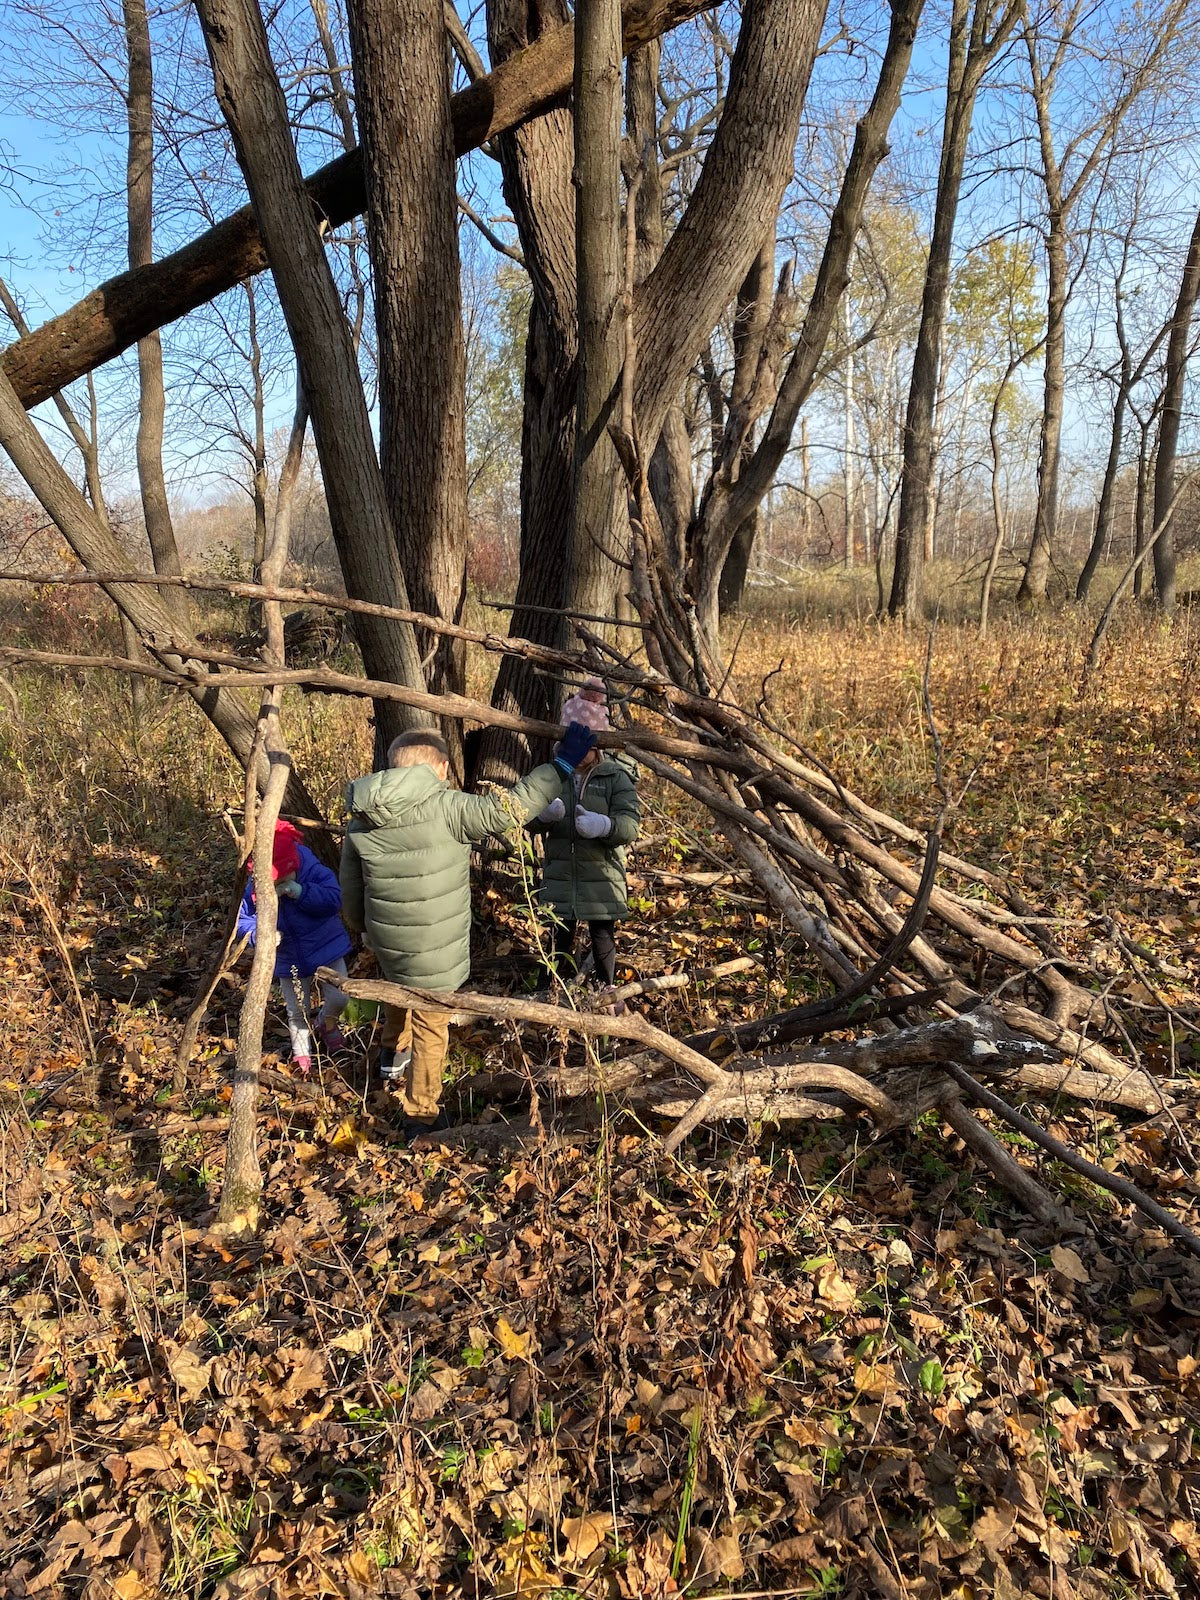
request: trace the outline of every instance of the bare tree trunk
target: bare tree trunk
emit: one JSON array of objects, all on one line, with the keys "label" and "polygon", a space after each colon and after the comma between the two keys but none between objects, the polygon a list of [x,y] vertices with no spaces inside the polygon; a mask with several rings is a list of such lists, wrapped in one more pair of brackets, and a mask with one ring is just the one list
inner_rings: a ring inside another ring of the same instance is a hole
[{"label": "bare tree trunk", "polygon": [[1124,324],[1122,293],[1118,282],[1116,301],[1116,320],[1120,352],[1120,371],[1113,403],[1109,449],[1097,507],[1096,520],[1091,546],[1077,581],[1075,599],[1081,602],[1086,599],[1098,568],[1108,548],[1112,527],[1117,479],[1119,473],[1125,424],[1130,390],[1133,382],[1133,361]]},{"label": "bare tree trunk", "polygon": [[1173,537],[1173,516],[1169,509],[1174,501],[1177,453],[1192,321],[1200,288],[1200,213],[1192,231],[1168,338],[1162,403],[1154,471],[1153,523],[1156,530],[1165,523],[1154,545],[1153,556],[1156,592],[1160,609],[1169,616],[1174,612],[1176,595],[1176,560]]},{"label": "bare tree trunk", "polygon": [[303,462],[304,443],[309,417],[308,407],[302,383],[297,377],[295,406],[287,445],[277,487],[273,521],[272,544],[290,551],[292,518],[295,502],[295,493]]},{"label": "bare tree trunk", "polygon": [[[263,18],[254,0],[199,0],[198,8],[212,65],[218,100],[230,128],[268,254],[309,402],[333,530],[348,594],[405,609],[408,601],[350,332],[305,190],[288,124],[285,102],[272,66]],[[413,629],[408,623],[361,618],[355,624],[368,676],[417,687],[424,682]],[[375,707],[377,759],[394,736],[417,719],[391,702],[379,702]]]},{"label": "bare tree trunk", "polygon": [[[455,622],[461,616],[466,580],[465,367],[458,246],[456,176],[445,29],[441,0],[405,0],[399,5],[378,0],[351,0],[348,10],[355,70],[355,101],[366,177],[368,228],[379,351],[380,459],[409,601],[415,609]],[[433,653],[427,676],[433,693],[462,691],[465,654],[456,640],[419,637],[421,654]],[[462,730],[448,722],[446,729],[457,744]]]},{"label": "bare tree trunk", "polygon": [[1007,520],[1006,509],[1000,487],[1000,451],[999,422],[1004,396],[1013,376],[1029,357],[1032,352],[1024,351],[1020,355],[1011,356],[994,396],[989,419],[989,442],[991,459],[990,480],[990,491],[993,516],[993,535],[987,564],[981,586],[979,622],[980,637],[986,636],[989,624],[991,594],[995,576],[1007,537]]},{"label": "bare tree trunk", "polygon": [[279,745],[278,705],[268,696],[260,714],[268,728],[266,738],[270,773],[255,820],[254,873],[256,936],[253,960],[240,1015],[223,1180],[216,1229],[220,1235],[235,1239],[252,1237],[257,1230],[263,1181],[257,1146],[257,1112],[265,1017],[275,966],[278,899],[273,879],[271,844],[290,770],[290,760]]},{"label": "bare tree trunk", "polygon": [[[773,307],[776,230],[774,220],[738,291],[732,328],[733,372],[716,470],[720,472],[733,457],[729,470],[736,476],[737,467],[753,455],[755,421],[767,397],[760,392],[760,374]],[[736,529],[733,543],[713,536],[711,524],[703,520],[692,530],[690,582],[700,628],[715,650],[719,634],[719,620],[726,603],[741,592],[757,518],[753,514]],[[739,533],[747,540],[733,569],[729,560]],[[742,583],[735,583],[732,576],[740,565]],[[725,571],[732,573],[730,587],[725,586]]]},{"label": "bare tree trunk", "polygon": [[[1142,426],[1137,467],[1134,525],[1134,560],[1140,557],[1145,549],[1148,536],[1148,522],[1151,499],[1150,440],[1150,423],[1148,419]],[[1143,597],[1145,582],[1145,564],[1139,564],[1134,575],[1133,582],[1134,599],[1140,601]]]},{"label": "bare tree trunk", "polygon": [[1001,0],[975,0],[973,15],[968,0],[954,0],[951,24],[946,104],[932,234],[922,296],[922,308],[910,385],[903,439],[903,456],[893,578],[888,607],[890,616],[915,622],[922,606],[922,569],[932,530],[931,506],[935,455],[935,414],[941,368],[941,348],[949,297],[951,256],[965,160],[977,91],[987,68],[1014,28],[1019,8],[1012,2],[1001,12]]},{"label": "bare tree trunk", "polygon": [[[270,772],[256,816],[249,810],[245,820],[245,854],[252,852],[256,918],[255,951],[240,1018],[224,1177],[218,1214],[218,1229],[229,1237],[252,1236],[257,1230],[263,1177],[257,1151],[257,1112],[265,1014],[274,975],[278,902],[272,867],[274,831],[291,766],[280,724],[282,688],[273,684],[264,691],[259,713],[259,729]],[[290,532],[290,492],[282,497],[283,515],[277,513],[263,557],[261,585],[273,591],[281,585],[288,556]],[[282,606],[277,599],[262,603],[267,632],[264,660],[282,669],[285,663]],[[283,472],[294,484],[305,428],[303,400],[296,410]]]},{"label": "bare tree trunk", "polygon": [[[261,345],[258,337],[256,289],[252,281],[244,286],[248,301],[250,366],[254,414],[254,433],[252,442],[251,485],[254,525],[253,569],[255,582],[264,583],[263,572],[268,545],[267,506],[268,480],[266,455],[265,404]],[[248,618],[250,631],[256,631],[262,624],[262,605],[258,602],[251,602]]]},{"label": "bare tree trunk", "polygon": [[623,284],[620,190],[621,118],[621,30],[619,0],[577,0],[574,99],[578,342],[575,495],[568,552],[567,605],[573,611],[610,616],[615,610],[622,562],[628,549],[624,512],[626,496],[619,461],[608,429],[617,419],[617,402],[622,359],[622,324],[617,312]]},{"label": "bare tree trunk", "polygon": [[[147,266],[153,262],[154,111],[153,102],[153,70],[146,0],[122,0],[128,60],[127,121],[128,125],[127,176],[128,259],[131,270]],[[182,572],[167,493],[162,462],[165,414],[165,397],[161,337],[155,330],[138,341],[139,400],[136,457],[142,509],[155,572],[179,576]],[[181,626],[188,626],[188,602],[181,590],[170,590],[161,598]]]},{"label": "bare tree trunk", "polygon": [[760,510],[756,509],[736,530],[721,570],[718,592],[719,615],[723,617],[740,609],[744,598],[751,562],[763,518]]},{"label": "bare tree trunk", "polygon": [[857,444],[854,409],[855,395],[855,369],[849,299],[844,298],[846,354],[844,358],[842,379],[843,423],[844,542],[843,565],[848,571],[854,565],[854,519],[857,502],[856,470],[857,466]]},{"label": "bare tree trunk", "polygon": [[747,0],[743,10],[723,111],[690,202],[655,267],[640,287],[635,306],[635,339],[638,355],[634,408],[642,451],[652,452],[668,412],[722,312],[744,278],[762,244],[764,225],[777,214],[783,192],[793,173],[799,123],[826,8],[824,0]]},{"label": "bare tree trunk", "polygon": [[1040,604],[1046,597],[1057,525],[1062,422],[1064,413],[1066,314],[1068,294],[1068,270],[1065,222],[1060,206],[1051,204],[1047,241],[1047,322],[1044,364],[1044,390],[1037,481],[1037,502],[1033,535],[1017,599],[1025,604]]},{"label": "bare tree trunk", "polygon": [[[545,116],[498,140],[505,198],[517,225],[533,293],[525,352],[521,461],[521,525],[519,573],[510,633],[555,648],[566,644],[566,542],[574,496],[577,330],[572,117],[564,110]],[[489,47],[493,61],[502,64],[535,42],[543,30],[559,27],[567,13],[560,0],[540,0],[528,7],[520,0],[490,0],[488,10]],[[541,721],[556,721],[560,697],[552,681],[518,656],[503,659],[492,695],[493,707]],[[523,735],[485,729],[473,764],[477,776],[508,782],[527,770],[534,751]]]}]

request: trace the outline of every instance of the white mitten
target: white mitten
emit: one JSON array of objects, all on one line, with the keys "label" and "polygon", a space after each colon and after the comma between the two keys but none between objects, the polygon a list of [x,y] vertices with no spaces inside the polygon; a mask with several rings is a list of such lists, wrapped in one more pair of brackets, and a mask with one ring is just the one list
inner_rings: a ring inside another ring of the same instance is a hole
[{"label": "white mitten", "polygon": [[589,811],[582,807],[577,807],[575,814],[575,831],[583,839],[603,839],[611,832],[612,822],[609,816]]},{"label": "white mitten", "polygon": [[552,823],[562,819],[565,815],[565,806],[561,797],[557,797],[536,816],[535,821],[542,823]]}]

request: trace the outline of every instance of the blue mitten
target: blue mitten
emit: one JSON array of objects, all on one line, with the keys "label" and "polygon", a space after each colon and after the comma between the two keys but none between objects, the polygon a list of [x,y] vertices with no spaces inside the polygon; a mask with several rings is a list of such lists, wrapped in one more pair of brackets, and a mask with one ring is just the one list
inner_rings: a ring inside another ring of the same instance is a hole
[{"label": "blue mitten", "polygon": [[593,730],[578,722],[572,722],[561,740],[554,758],[554,764],[566,774],[571,774],[596,744],[596,736]]}]

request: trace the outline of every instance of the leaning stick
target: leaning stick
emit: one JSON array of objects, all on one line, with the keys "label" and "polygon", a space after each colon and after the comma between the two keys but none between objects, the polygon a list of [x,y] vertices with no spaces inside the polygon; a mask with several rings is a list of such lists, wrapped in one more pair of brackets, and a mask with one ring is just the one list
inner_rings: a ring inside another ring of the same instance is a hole
[{"label": "leaning stick", "polygon": [[938,1064],[971,1099],[1008,1123],[1049,1154],[1100,1187],[1126,1200],[1153,1221],[1193,1255],[1200,1257],[1200,1237],[1130,1181],[1081,1156],[979,1082],[962,1067],[950,1060]]}]

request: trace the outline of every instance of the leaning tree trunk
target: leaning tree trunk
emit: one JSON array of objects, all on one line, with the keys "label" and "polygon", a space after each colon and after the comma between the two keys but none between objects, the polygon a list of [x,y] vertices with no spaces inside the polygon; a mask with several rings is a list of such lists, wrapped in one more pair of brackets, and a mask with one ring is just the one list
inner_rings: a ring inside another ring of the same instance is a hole
[{"label": "leaning tree trunk", "polygon": [[1178,441],[1182,414],[1191,325],[1200,288],[1200,217],[1198,213],[1189,244],[1168,339],[1162,403],[1154,471],[1153,527],[1159,531],[1153,551],[1156,592],[1160,609],[1169,616],[1175,610],[1176,586],[1176,558],[1174,549],[1172,504],[1174,500]]},{"label": "leaning tree trunk", "polygon": [[825,0],[748,0],[743,9],[723,110],[692,196],[659,261],[640,287],[635,302],[634,326],[637,360],[634,408],[641,450],[648,456],[655,448],[667,415],[711,333],[760,250],[766,226],[775,215],[793,173],[799,124],[826,9]]},{"label": "leaning tree trunk", "polygon": [[575,494],[568,552],[567,607],[577,613],[608,616],[615,614],[621,567],[627,548],[624,487],[620,465],[609,429],[617,420],[616,406],[622,361],[622,325],[617,311],[623,280],[620,185],[621,173],[621,28],[619,0],[577,0],[574,99],[577,294],[579,337],[577,373]]},{"label": "leaning tree trunk", "polygon": [[[271,62],[263,17],[254,0],[199,0],[198,8],[213,69],[217,97],[230,129],[270,262],[308,399],[334,537],[348,594],[400,608],[409,607],[351,335],[304,185],[288,123],[286,104]],[[424,681],[412,625],[363,616],[355,624],[368,676],[418,687]],[[390,739],[417,719],[391,701],[376,705],[376,752],[379,763]]]},{"label": "leaning tree trunk", "polygon": [[[350,0],[349,17],[355,77],[355,100],[366,176],[368,229],[379,354],[380,456],[387,497],[411,605],[422,612],[458,621],[465,596],[467,508],[466,504],[465,367],[457,228],[456,169],[442,0]],[[463,686],[464,652],[454,639],[418,637],[422,655],[434,654],[427,676],[433,692],[460,692]],[[447,723],[456,744],[461,730]]]},{"label": "leaning tree trunk", "polygon": [[[135,270],[153,262],[154,111],[153,99],[153,69],[146,0],[122,0],[128,60],[127,121],[127,223],[129,267]],[[165,482],[162,459],[165,416],[165,395],[161,338],[156,330],[138,340],[139,391],[136,462],[143,515],[155,572],[179,577],[182,571]],[[188,626],[188,604],[182,590],[170,589],[163,594],[163,603],[181,626]]]},{"label": "leaning tree trunk", "polygon": [[[658,95],[661,42],[656,39],[628,56],[625,91],[626,136],[634,191],[635,252],[634,257],[634,285],[642,284],[661,257],[665,238],[663,185],[659,150]],[[670,559],[680,568],[686,559],[686,537],[696,510],[690,439],[678,401],[669,410],[649,467],[649,485]]]}]

